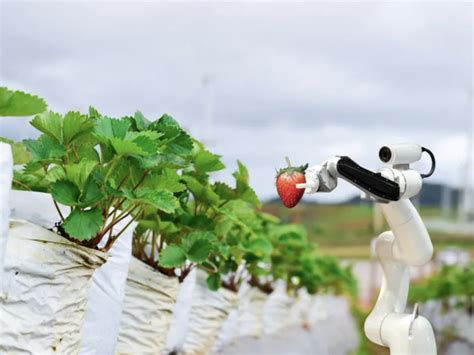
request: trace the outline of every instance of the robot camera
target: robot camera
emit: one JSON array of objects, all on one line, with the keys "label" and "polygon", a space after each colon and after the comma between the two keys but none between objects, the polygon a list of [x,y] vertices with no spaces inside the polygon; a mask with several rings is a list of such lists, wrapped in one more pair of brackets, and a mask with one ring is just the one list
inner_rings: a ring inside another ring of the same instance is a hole
[{"label": "robot camera", "polygon": [[384,146],[379,150],[379,157],[382,162],[387,163],[393,165],[403,165],[413,163],[421,159],[422,153],[422,148],[420,145],[408,143],[403,143],[401,144],[396,144]]}]

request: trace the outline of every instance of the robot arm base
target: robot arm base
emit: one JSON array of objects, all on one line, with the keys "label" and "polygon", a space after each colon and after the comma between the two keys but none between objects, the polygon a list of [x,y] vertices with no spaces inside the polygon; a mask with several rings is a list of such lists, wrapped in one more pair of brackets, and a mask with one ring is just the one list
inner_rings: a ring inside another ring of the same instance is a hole
[{"label": "robot arm base", "polygon": [[380,330],[382,340],[384,345],[389,347],[391,355],[402,355],[410,354],[437,355],[436,344],[434,333],[430,322],[425,318],[421,316],[417,316],[413,319],[413,315],[396,313],[391,313],[385,317]]}]

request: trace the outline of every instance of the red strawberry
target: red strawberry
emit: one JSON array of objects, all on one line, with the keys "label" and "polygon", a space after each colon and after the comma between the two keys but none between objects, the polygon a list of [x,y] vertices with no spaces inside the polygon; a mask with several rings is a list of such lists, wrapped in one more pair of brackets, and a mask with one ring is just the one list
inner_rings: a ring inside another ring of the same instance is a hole
[{"label": "red strawberry", "polygon": [[308,166],[307,164],[303,166],[297,167],[292,167],[290,161],[286,156],[286,160],[288,164],[287,168],[280,169],[277,173],[276,180],[277,192],[285,207],[292,208],[297,205],[304,193],[305,189],[298,189],[296,186],[297,184],[306,182],[305,175],[305,171]]}]

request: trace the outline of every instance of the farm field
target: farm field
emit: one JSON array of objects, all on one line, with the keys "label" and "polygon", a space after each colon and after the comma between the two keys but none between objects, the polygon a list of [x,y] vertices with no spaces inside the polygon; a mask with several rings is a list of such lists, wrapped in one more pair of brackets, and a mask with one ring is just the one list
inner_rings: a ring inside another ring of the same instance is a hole
[{"label": "farm field", "polygon": [[[370,241],[381,232],[389,228],[384,221],[380,230],[374,230],[373,215],[373,205],[355,205],[341,204],[337,205],[315,204],[301,204],[293,209],[287,209],[277,202],[265,203],[264,210],[278,216],[286,222],[302,223],[306,228],[312,241],[317,243],[322,253],[350,259],[366,259],[370,257]],[[436,252],[447,247],[458,247],[468,250],[474,257],[474,234],[455,234],[429,230],[432,241]],[[435,218],[441,215],[440,209],[433,207],[420,207],[421,218]]]}]

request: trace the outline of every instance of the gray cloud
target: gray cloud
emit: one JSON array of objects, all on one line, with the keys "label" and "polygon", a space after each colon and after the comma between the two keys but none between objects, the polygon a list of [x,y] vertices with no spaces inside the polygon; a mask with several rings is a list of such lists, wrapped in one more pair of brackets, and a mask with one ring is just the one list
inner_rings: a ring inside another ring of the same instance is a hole
[{"label": "gray cloud", "polygon": [[[377,148],[383,143],[402,140],[416,141],[436,149],[440,160],[439,174],[434,178],[457,186],[462,178],[461,168],[466,155],[466,90],[472,83],[472,5],[468,3],[209,3],[158,3],[90,2],[84,3],[10,2],[1,3],[1,35],[0,76],[2,84],[43,95],[54,110],[85,109],[90,104],[111,115],[122,115],[139,109],[152,118],[164,112],[171,113],[196,135],[211,141],[213,149],[223,154],[231,167],[237,157],[249,164],[257,191],[263,198],[274,195],[273,180],[274,168],[282,163],[282,157],[288,153],[295,161],[317,163],[336,154],[348,154],[375,168]],[[211,74],[214,106],[212,135],[204,119],[202,78]],[[23,120],[0,119],[2,134],[17,138],[24,138],[34,133]],[[342,186],[333,198],[346,196],[350,188]]]}]

